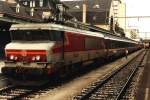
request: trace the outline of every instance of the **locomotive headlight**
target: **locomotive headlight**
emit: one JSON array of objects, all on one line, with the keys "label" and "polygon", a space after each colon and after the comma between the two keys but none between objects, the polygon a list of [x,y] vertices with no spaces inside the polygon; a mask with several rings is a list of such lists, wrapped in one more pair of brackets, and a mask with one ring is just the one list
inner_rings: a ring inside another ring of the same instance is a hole
[{"label": "locomotive headlight", "polygon": [[10,58],[12,61],[14,59],[14,55],[11,55]]},{"label": "locomotive headlight", "polygon": [[40,60],[40,56],[36,56],[36,60],[39,61]]},{"label": "locomotive headlight", "polygon": [[16,60],[19,58],[17,57],[13,58]]},{"label": "locomotive headlight", "polygon": [[32,57],[32,61],[35,61],[36,58],[34,57]]}]

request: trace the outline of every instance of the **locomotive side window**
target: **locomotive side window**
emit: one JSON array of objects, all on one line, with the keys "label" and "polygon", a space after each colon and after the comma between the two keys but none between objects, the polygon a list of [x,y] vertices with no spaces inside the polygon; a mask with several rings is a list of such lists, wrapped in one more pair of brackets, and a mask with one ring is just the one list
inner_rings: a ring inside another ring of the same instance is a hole
[{"label": "locomotive side window", "polygon": [[63,32],[61,31],[51,30],[49,34],[49,37],[51,41],[62,41],[63,37]]},{"label": "locomotive side window", "polygon": [[85,38],[85,49],[87,50],[92,49],[96,49],[100,48],[101,44],[100,46],[100,40],[99,39],[91,38]]},{"label": "locomotive side window", "polygon": [[50,30],[15,30],[11,31],[11,37],[13,41],[19,41],[17,40],[22,41],[62,41],[63,39],[63,34],[62,36],[63,32],[62,31]]}]

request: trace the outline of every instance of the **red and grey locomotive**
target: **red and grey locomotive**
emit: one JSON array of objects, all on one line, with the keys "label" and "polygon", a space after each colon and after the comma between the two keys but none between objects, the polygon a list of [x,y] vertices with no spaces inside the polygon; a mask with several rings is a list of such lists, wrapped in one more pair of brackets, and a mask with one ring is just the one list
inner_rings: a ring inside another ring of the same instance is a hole
[{"label": "red and grey locomotive", "polygon": [[125,52],[125,47],[130,52],[136,51],[142,47],[138,43],[138,42],[122,37],[111,34],[104,31],[91,31],[78,28],[70,27],[65,25],[50,23],[45,23],[37,24],[33,23],[35,24],[20,24],[12,25],[10,30],[12,42],[6,45],[5,50],[6,60],[5,65],[2,69],[2,73],[13,76],[13,75],[20,74],[26,75],[27,77],[34,76],[43,76],[41,75],[51,76],[58,73],[63,72],[70,71],[72,65],[79,64],[86,64],[84,63],[95,61],[95,60],[102,61],[106,59],[110,59],[118,57],[124,54]]}]

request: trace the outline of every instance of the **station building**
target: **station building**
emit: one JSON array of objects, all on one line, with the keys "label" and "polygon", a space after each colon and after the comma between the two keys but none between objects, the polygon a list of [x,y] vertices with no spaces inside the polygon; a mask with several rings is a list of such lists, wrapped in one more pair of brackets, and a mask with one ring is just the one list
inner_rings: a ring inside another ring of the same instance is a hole
[{"label": "station building", "polygon": [[[119,23],[119,27],[125,29],[125,18],[116,18],[119,17],[125,17],[126,11],[126,6],[123,0],[72,0],[70,1],[62,1],[63,3],[69,7],[69,13],[71,13],[76,19],[85,23],[89,23],[105,29],[110,30],[110,23],[112,22],[113,26],[117,23]],[[113,23],[111,20],[111,16],[113,19]]]},{"label": "station building", "polygon": [[[126,23],[125,18],[117,18],[120,17],[125,17],[126,13],[126,6],[124,2],[124,0],[73,0],[65,1],[61,0],[63,3],[69,7],[69,13],[71,13],[77,20],[92,24],[108,30],[110,29],[111,17],[113,18],[113,25],[116,25],[114,24],[119,23],[119,27],[125,29]],[[18,3],[22,6],[33,8],[37,11],[39,9],[44,11],[48,11],[48,10],[56,8],[55,3],[59,3],[61,1],[59,0],[0,0],[2,1],[6,1],[10,3]],[[34,17],[36,17],[35,15]],[[84,13],[86,14],[83,14]],[[83,16],[84,15],[86,16]]]}]

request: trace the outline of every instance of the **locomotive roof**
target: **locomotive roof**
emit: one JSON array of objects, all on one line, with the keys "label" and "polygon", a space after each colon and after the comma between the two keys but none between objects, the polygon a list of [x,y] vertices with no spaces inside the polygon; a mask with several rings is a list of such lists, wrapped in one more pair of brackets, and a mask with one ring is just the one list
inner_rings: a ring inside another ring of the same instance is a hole
[{"label": "locomotive roof", "polygon": [[48,30],[54,30],[65,31],[72,32],[80,34],[88,35],[93,36],[100,37],[104,38],[104,35],[102,33],[96,32],[92,32],[85,30],[78,29],[71,27],[66,26],[58,24],[54,24],[50,23],[46,24],[48,23],[42,24],[44,23],[40,24],[34,24],[36,23],[32,24],[15,24],[11,26],[10,30],[32,30],[30,29],[35,30],[39,29]]},{"label": "locomotive roof", "polygon": [[34,23],[35,24],[28,23],[30,24],[13,24],[10,29],[11,30],[32,30],[30,29],[35,30],[39,29],[48,30],[54,30],[65,31],[72,32],[80,34],[88,35],[92,36],[101,37],[107,39],[113,40],[126,42],[133,43],[137,43],[136,41],[122,37],[117,36],[112,34],[106,33],[106,34],[102,32],[92,32],[85,30],[83,30],[75,28],[62,25],[58,24],[51,23],[47,23],[43,24],[44,23],[40,24]]}]

